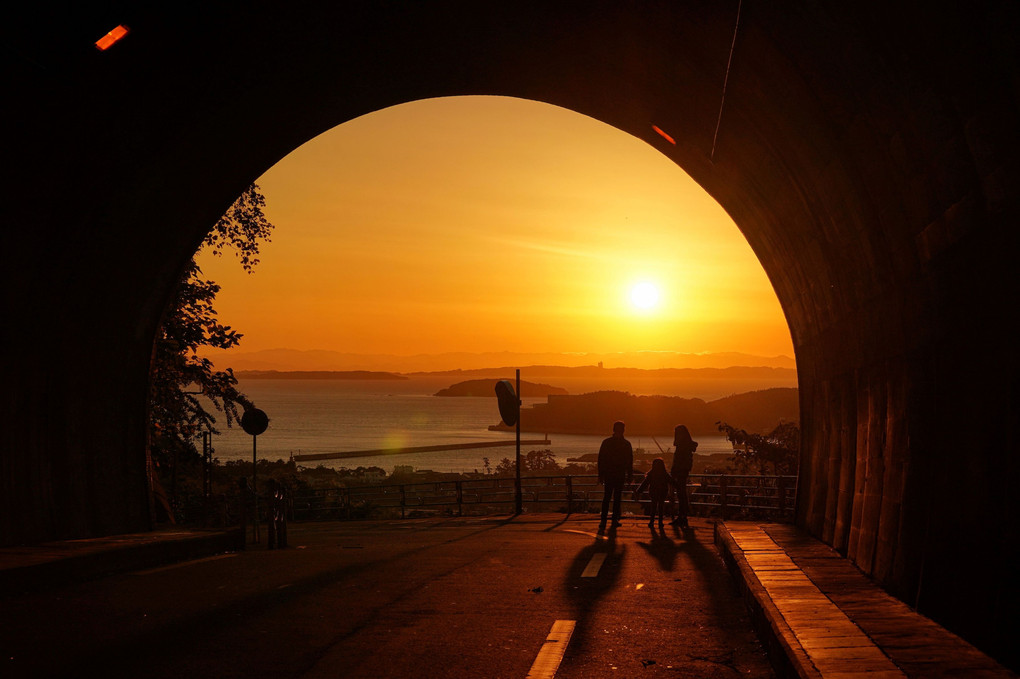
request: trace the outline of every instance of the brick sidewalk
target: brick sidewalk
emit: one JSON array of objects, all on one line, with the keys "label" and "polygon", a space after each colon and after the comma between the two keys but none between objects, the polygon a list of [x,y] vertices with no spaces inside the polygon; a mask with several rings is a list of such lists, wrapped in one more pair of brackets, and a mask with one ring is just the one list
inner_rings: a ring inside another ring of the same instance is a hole
[{"label": "brick sidewalk", "polygon": [[941,677],[996,678],[1017,676],[977,649],[882,590],[833,549],[790,525],[728,522],[716,524],[716,542],[749,602],[755,623],[773,655],[783,659],[778,669],[791,676],[836,679],[901,679],[905,677]]}]

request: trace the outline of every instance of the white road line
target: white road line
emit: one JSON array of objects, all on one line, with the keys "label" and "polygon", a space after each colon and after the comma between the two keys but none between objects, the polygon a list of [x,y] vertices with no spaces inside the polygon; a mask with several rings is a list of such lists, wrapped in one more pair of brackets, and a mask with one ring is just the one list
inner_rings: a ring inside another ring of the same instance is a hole
[{"label": "white road line", "polygon": [[607,554],[603,552],[599,552],[593,554],[589,562],[581,575],[582,578],[592,578],[597,576],[602,565],[606,558]]},{"label": "white road line", "polygon": [[529,672],[525,679],[552,679],[557,671],[577,622],[570,620],[556,620]]}]

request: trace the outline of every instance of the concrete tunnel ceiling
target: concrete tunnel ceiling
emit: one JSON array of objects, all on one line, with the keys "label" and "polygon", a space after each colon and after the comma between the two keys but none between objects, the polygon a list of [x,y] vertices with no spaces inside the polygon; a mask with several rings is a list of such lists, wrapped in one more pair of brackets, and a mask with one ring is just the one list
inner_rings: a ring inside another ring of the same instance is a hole
[{"label": "concrete tunnel ceiling", "polygon": [[[1018,173],[1016,5],[1006,2],[963,3],[938,10],[906,3],[876,8],[817,0],[782,9],[769,3],[432,3],[290,6],[77,7],[62,16],[27,14],[6,43],[15,59],[5,79],[14,102],[2,147],[9,164],[2,256],[6,317],[33,321],[6,329],[2,532],[4,544],[143,529],[151,521],[145,469],[145,403],[152,339],[174,281],[206,230],[244,186],[297,146],[339,123],[391,105],[431,97],[472,94],[513,96],[555,104],[603,121],[647,141],[680,165],[728,210],[765,266],[789,321],[798,362],[804,443],[796,520],[898,596],[1001,657],[1016,588],[1006,566],[1016,554],[1017,507],[1007,485],[1018,476],[1016,445],[978,423],[1016,428],[1018,411],[1016,351],[1001,326],[1001,300],[1014,300]],[[91,42],[122,22],[130,35],[105,53]],[[932,526],[956,531],[954,545],[932,538]],[[103,400],[88,396],[94,384],[106,385]],[[722,119],[718,111],[733,45]]]}]

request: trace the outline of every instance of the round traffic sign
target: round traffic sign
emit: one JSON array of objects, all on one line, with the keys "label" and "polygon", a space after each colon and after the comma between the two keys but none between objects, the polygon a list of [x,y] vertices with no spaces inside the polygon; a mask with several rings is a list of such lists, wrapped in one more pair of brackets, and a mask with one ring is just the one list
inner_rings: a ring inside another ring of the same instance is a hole
[{"label": "round traffic sign", "polygon": [[267,428],[269,423],[269,419],[265,412],[256,408],[246,409],[241,418],[241,426],[245,432],[251,435],[256,436],[263,433]]}]

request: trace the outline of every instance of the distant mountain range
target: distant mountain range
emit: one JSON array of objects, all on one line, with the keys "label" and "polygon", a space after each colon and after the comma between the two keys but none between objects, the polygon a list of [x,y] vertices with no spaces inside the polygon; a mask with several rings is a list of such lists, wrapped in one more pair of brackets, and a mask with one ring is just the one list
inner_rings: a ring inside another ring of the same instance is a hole
[{"label": "distant mountain range", "polygon": [[[656,369],[624,368],[602,368],[595,366],[523,365],[520,369],[523,382],[541,382],[572,395],[598,391],[622,391],[637,395],[663,395],[712,400],[736,394],[772,388],[794,388],[798,386],[797,371],[790,368],[733,366],[722,368],[678,368]],[[309,370],[235,369],[235,375],[241,380],[408,380],[425,382],[439,387],[477,380],[487,381],[483,391],[486,395],[492,395],[491,382],[503,379],[514,379],[517,368],[504,366],[473,369],[399,373],[384,371],[356,370]],[[525,394],[544,397],[547,393]]]},{"label": "distant mountain range", "polygon": [[[798,386],[796,370],[789,368],[755,367],[639,369],[635,368],[601,368],[593,366],[574,367],[542,365],[521,366],[522,380],[540,381],[566,389],[571,394],[610,390],[625,391],[637,395],[667,395],[716,399],[735,394],[771,388],[794,388]],[[482,378],[511,379],[515,377],[515,368],[504,367],[467,370],[440,371],[428,373],[407,373],[412,379],[420,377],[449,377],[451,382]]]},{"label": "distant mountain range", "polygon": [[596,367],[601,363],[605,369],[628,368],[649,370],[668,369],[682,369],[729,368],[735,366],[795,369],[795,360],[786,356],[767,357],[735,352],[710,353],[644,352],[607,353],[527,353],[511,352],[419,354],[407,356],[347,353],[325,350],[300,350],[281,348],[248,352],[219,352],[203,354],[221,368],[229,367],[235,370],[318,371],[349,371],[356,370],[406,373],[488,369],[498,366],[529,366]]},{"label": "distant mountain range", "polygon": [[242,370],[234,372],[237,379],[265,379],[288,380],[409,380],[407,376],[386,372],[358,370],[352,371],[288,371],[266,370]]}]

